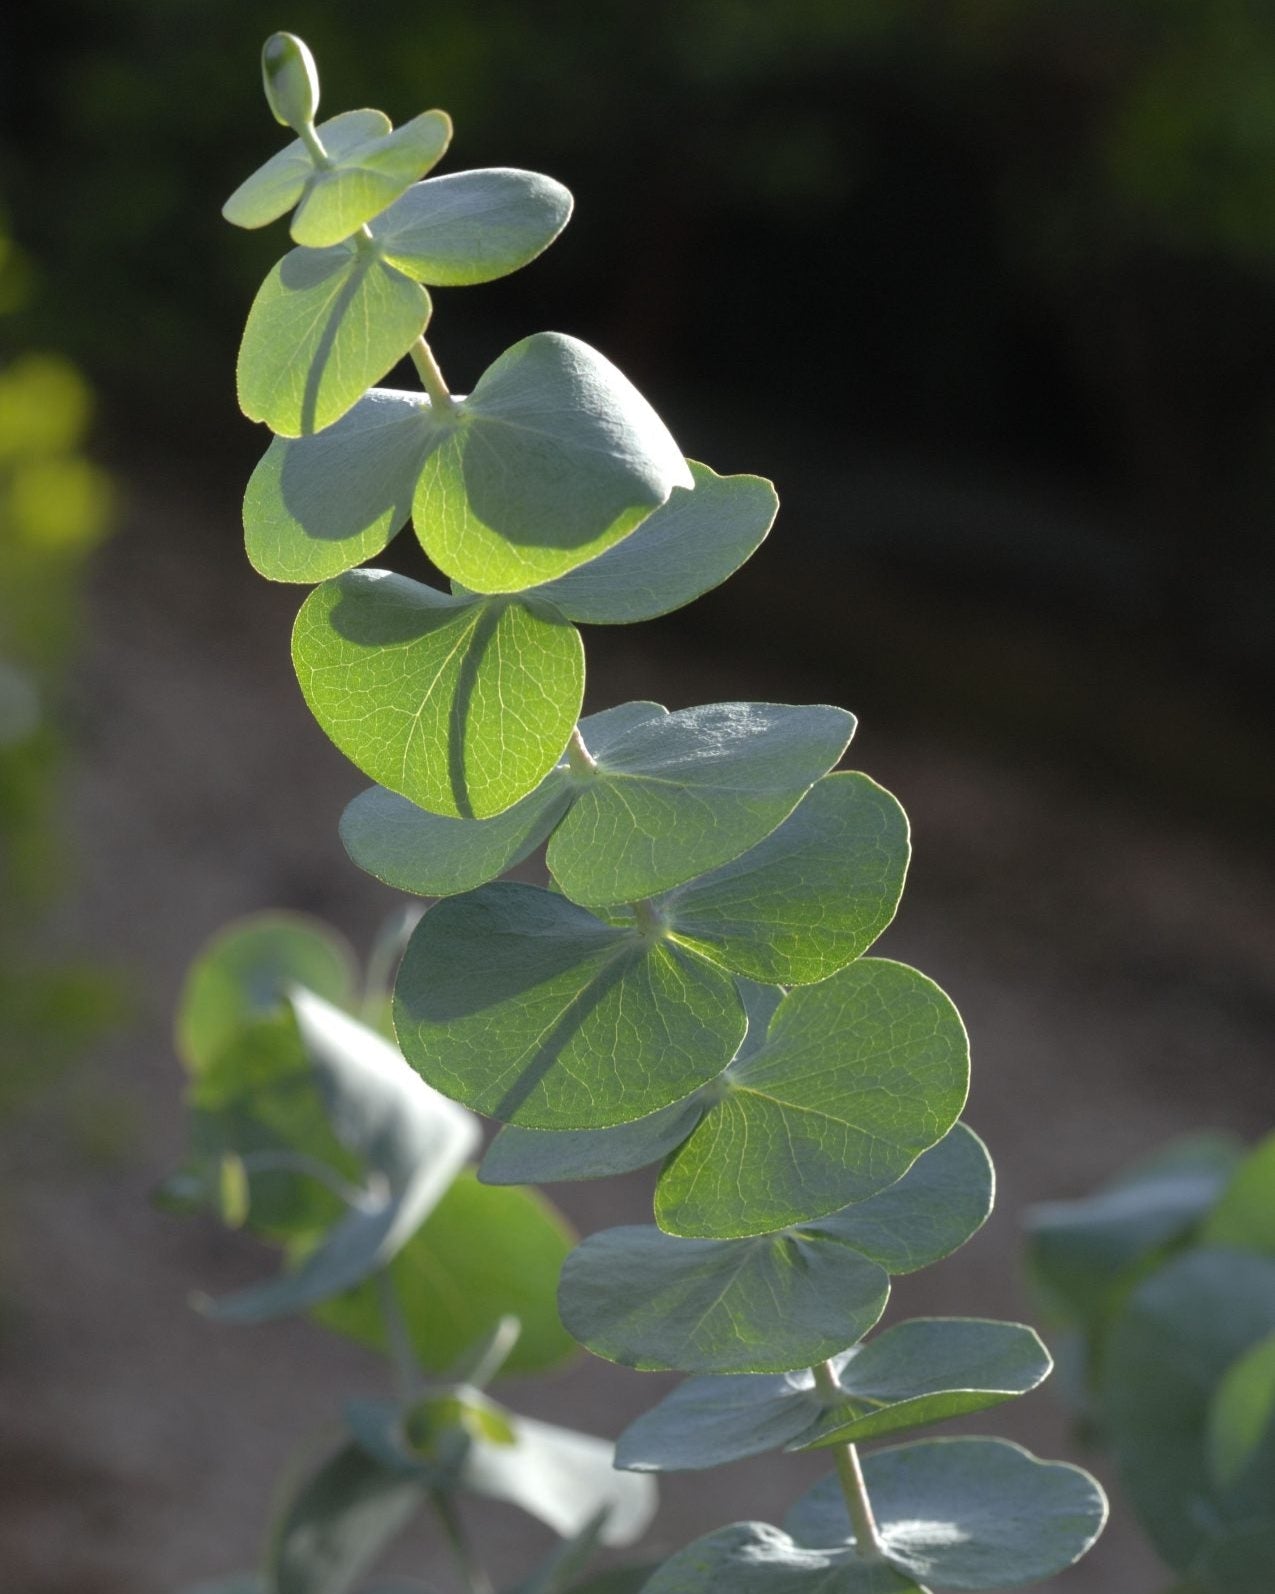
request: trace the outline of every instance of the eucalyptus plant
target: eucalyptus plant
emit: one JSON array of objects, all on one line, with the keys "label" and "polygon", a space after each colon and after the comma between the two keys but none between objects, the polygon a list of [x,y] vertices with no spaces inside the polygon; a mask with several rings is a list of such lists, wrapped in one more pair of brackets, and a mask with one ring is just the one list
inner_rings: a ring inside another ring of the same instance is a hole
[{"label": "eucalyptus plant", "polygon": [[[267,578],[318,585],[300,607],[292,654],[306,704],[338,748],[375,784],[348,807],[340,831],[353,861],[394,888],[438,900],[410,934],[394,988],[392,1021],[402,1055],[432,1094],[501,1124],[479,1174],[488,1185],[593,1177],[658,1164],[652,1223],[594,1233],[565,1260],[558,1295],[562,1323],[593,1353],[631,1367],[692,1375],[620,1438],[615,1461],[630,1473],[695,1469],[768,1450],[826,1449],[832,1470],[778,1525],[739,1522],[695,1542],[642,1580],[648,1594],[730,1589],[745,1594],[888,1594],[1008,1588],[1052,1575],[1083,1555],[1102,1527],[1106,1501],[1089,1475],[992,1438],[928,1439],[859,1455],[858,1444],[1012,1399],[1046,1377],[1050,1358],[1029,1327],[966,1318],[905,1320],[874,1336],[893,1281],[958,1249],[988,1216],[994,1183],[986,1148],[960,1119],[969,1084],[968,1038],[950,999],[921,972],[868,952],[894,916],[908,864],[908,825],[899,803],[865,774],[838,771],[856,722],[837,706],[734,702],[677,709],[631,701],[582,718],[585,626],[635,623],[677,609],[726,579],[766,538],[778,504],[769,482],[688,461],[650,405],[601,353],[561,332],[534,333],[500,355],[463,397],[451,390],[431,347],[433,290],[479,284],[528,264],[562,231],[573,201],[554,179],[509,168],[427,176],[449,146],[451,121],[431,110],[396,129],[378,112],[358,109],[317,123],[318,75],[302,41],[277,33],[264,48],[266,99],[296,138],[237,189],[224,213],[251,228],[291,214],[292,248],[267,277],[250,311],[237,365],[241,407],[276,434],[248,485],[244,515],[249,558]],[[364,567],[408,523],[446,588]],[[541,887],[498,878],[543,847],[549,882]],[[420,388],[378,386],[406,358]],[[374,1455],[378,1439],[354,1424],[351,1443]]]}]

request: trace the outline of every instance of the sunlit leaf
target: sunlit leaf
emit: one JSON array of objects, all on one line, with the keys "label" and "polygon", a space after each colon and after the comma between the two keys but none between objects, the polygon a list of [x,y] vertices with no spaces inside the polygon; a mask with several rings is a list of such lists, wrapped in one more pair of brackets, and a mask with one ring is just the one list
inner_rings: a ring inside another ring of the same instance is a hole
[{"label": "sunlit leaf", "polygon": [[431,285],[459,286],[486,282],[511,273],[533,260],[559,235],[571,215],[572,199],[568,190],[548,176],[515,169],[497,168],[461,172],[427,180],[409,189],[371,227],[383,257],[416,280]]}]

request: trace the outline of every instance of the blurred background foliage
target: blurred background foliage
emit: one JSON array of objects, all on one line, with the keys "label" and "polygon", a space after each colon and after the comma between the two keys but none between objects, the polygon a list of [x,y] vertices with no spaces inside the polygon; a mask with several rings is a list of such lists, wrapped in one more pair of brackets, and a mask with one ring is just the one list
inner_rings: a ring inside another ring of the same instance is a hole
[{"label": "blurred background foliage", "polygon": [[[398,120],[438,103],[457,121],[453,166],[519,163],[567,180],[580,209],[552,263],[475,300],[448,294],[438,340],[445,367],[462,389],[503,344],[537,326],[563,327],[600,343],[722,469],[759,465],[779,478],[800,559],[789,586],[790,645],[808,651],[854,589],[860,624],[834,642],[856,681],[856,708],[925,717],[1031,749],[1066,742],[1082,770],[1152,786],[1162,799],[1259,818],[1272,768],[1260,722],[1274,667],[1271,562],[1262,560],[1275,490],[1275,409],[1268,377],[1275,321],[1275,14],[1257,0],[631,0],[596,7],[569,0],[478,0],[428,7],[387,0],[370,16],[336,0],[296,0],[286,15],[261,0],[65,0],[56,29],[6,51],[0,179],[22,236],[47,266],[48,291],[24,320],[28,335],[64,346],[107,392],[117,450],[194,457],[238,482],[261,443],[231,420],[232,352],[248,299],[279,247],[277,229],[247,240],[222,224],[216,204],[276,143],[250,63],[260,37],[278,25],[302,31],[323,63],[326,112],[375,98]],[[696,625],[734,626],[775,581],[769,566]]]}]

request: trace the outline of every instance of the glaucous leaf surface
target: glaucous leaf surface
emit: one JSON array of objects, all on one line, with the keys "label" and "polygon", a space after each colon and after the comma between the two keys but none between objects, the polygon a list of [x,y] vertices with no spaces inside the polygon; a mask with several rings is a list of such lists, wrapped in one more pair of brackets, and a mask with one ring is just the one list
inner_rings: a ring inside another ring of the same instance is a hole
[{"label": "glaucous leaf surface", "polygon": [[311,1475],[284,1508],[272,1534],[267,1559],[267,1584],[274,1594],[348,1594],[426,1499],[427,1491],[420,1480],[383,1467],[354,1442],[337,1451]]},{"label": "glaucous leaf surface", "polygon": [[[241,184],[224,204],[221,215],[231,224],[249,229],[262,227],[284,215],[300,201],[310,180],[316,176],[315,165],[303,141],[297,138],[262,165]],[[379,110],[364,109],[345,112],[318,125],[317,132],[329,155],[337,161],[356,148],[389,132],[391,127],[389,119]]]},{"label": "glaucous leaf surface", "polygon": [[636,1470],[671,1471],[707,1468],[781,1447],[794,1450],[865,1440],[989,1407],[1027,1392],[1047,1376],[1052,1363],[1034,1332],[1020,1325],[969,1319],[920,1319],[901,1323],[830,1359],[845,1397],[832,1404],[817,1388],[809,1367],[773,1377],[744,1375],[691,1378],[628,1427],[617,1442],[617,1465]]},{"label": "glaucous leaf surface", "polygon": [[982,1226],[991,1212],[994,1198],[994,1172],[990,1156],[980,1138],[963,1123],[957,1123],[939,1143],[919,1157],[903,1178],[877,1195],[812,1224],[875,1261],[893,1275],[908,1274],[935,1263],[963,1246]]},{"label": "glaucous leaf surface", "polygon": [[394,1024],[406,1057],[435,1088],[500,1121],[541,1129],[599,1128],[640,1118],[687,1096],[723,1070],[744,1037],[747,1019],[734,983],[727,974],[673,944],[631,928],[614,928],[554,893],[513,883],[498,883],[442,902],[425,915],[410,941],[395,987]]},{"label": "glaucous leaf surface", "polygon": [[428,285],[459,286],[484,283],[509,274],[534,260],[562,232],[572,212],[572,195],[563,185],[544,175],[516,169],[494,168],[466,171],[430,179],[409,189],[371,227],[383,258],[413,278]]},{"label": "glaucous leaf surface", "polygon": [[752,475],[721,476],[702,464],[687,460],[694,487],[674,487],[670,497],[621,542],[557,580],[533,589],[536,596],[555,605],[570,619],[582,624],[625,624],[648,620],[676,610],[721,584],[753,554],[768,534],[779,507],[772,483]]},{"label": "glaucous leaf surface", "polygon": [[745,1522],[723,1528],[692,1543],[663,1564],[642,1590],[642,1594],[733,1594],[928,1594],[921,1586],[886,1563],[863,1561],[855,1550],[839,1547],[812,1549],[797,1543],[784,1531],[761,1522]]},{"label": "glaucous leaf surface", "polygon": [[907,819],[895,798],[863,774],[845,772],[818,779],[785,821],[764,840],[732,862],[668,894],[658,904],[673,937],[737,974],[765,984],[786,986],[820,982],[866,951],[892,920],[901,895],[910,852]]},{"label": "glaucous leaf surface", "polygon": [[590,346],[560,333],[538,333],[511,347],[483,374],[469,397],[455,405],[450,430],[425,462],[412,508],[416,532],[430,558],[445,574],[478,593],[517,592],[564,574],[624,538],[678,486],[691,487],[692,477],[672,437],[647,402],[615,367]]},{"label": "glaucous leaf surface", "polygon": [[1206,1447],[1210,1474],[1216,1487],[1228,1490],[1238,1483],[1257,1457],[1264,1444],[1275,1443],[1275,1329],[1269,1336],[1255,1344],[1228,1367],[1212,1398],[1207,1419]]},{"label": "glaucous leaf surface", "polygon": [[[555,1281],[575,1238],[558,1212],[535,1191],[488,1189],[467,1172],[462,1172],[390,1265],[390,1276],[409,1327],[412,1346],[419,1364],[430,1373],[446,1373],[464,1352],[508,1314],[517,1315],[523,1328],[503,1367],[509,1373],[533,1372],[560,1363],[576,1349],[558,1319]],[[387,1349],[381,1306],[371,1283],[320,1306],[315,1315],[328,1327],[381,1351]]]},{"label": "glaucous leaf surface", "polygon": [[834,1365],[846,1400],[828,1408],[787,1447],[794,1450],[860,1442],[988,1408],[1027,1393],[1045,1380],[1054,1365],[1045,1347],[1031,1328],[1018,1324],[979,1319],[929,1318],[904,1321],[855,1347]]},{"label": "glaucous leaf surface", "polygon": [[275,438],[250,477],[243,508],[247,556],[259,574],[274,581],[314,583],[339,575],[381,552],[409,518],[413,492],[426,456],[441,435],[431,423],[430,400],[422,394],[373,387],[339,420],[321,432],[297,438]]},{"label": "glaucous leaf surface", "polygon": [[224,1321],[259,1322],[309,1308],[367,1279],[390,1262],[444,1195],[481,1138],[474,1118],[424,1084],[386,1040],[312,994],[298,990],[292,997],[297,1026],[333,1131],[343,1146],[361,1161],[369,1173],[361,1200],[302,1258],[296,1270],[206,1305],[207,1313]]},{"label": "glaucous leaf surface", "polygon": [[427,324],[432,306],[425,289],[382,261],[373,250],[357,241],[322,249],[294,248],[272,269],[255,298],[246,323],[238,357],[237,380],[240,407],[251,420],[264,422],[278,435],[292,438],[318,432],[337,421],[408,352]]},{"label": "glaucous leaf surface", "polygon": [[609,1229],[589,1237],[566,1259],[559,1288],[559,1307],[564,1324],[577,1340],[600,1357],[642,1370],[701,1372],[784,1372],[825,1360],[868,1331],[880,1318],[888,1298],[889,1280],[884,1270],[826,1234],[808,1229],[735,1241],[676,1240],[651,1225]]},{"label": "glaucous leaf surface", "polygon": [[823,1216],[876,1194],[901,1178],[918,1156],[948,1134],[966,1101],[969,1075],[968,1040],[956,1009],[933,982],[903,964],[862,958],[821,983],[792,991],[780,1002],[761,1048],[729,1067],[716,1098],[662,1172],[654,1199],[657,1223],[669,1233],[720,1239],[759,1234]]},{"label": "glaucous leaf surface", "polygon": [[587,746],[598,767],[580,782],[577,798],[550,840],[547,865],[564,894],[585,906],[606,906],[651,898],[734,859],[764,839],[786,819],[813,784],[835,764],[845,750],[856,722],[842,709],[727,702],[668,713],[660,709],[638,724],[595,727]]},{"label": "glaucous leaf surface", "polygon": [[1232,1136],[1210,1133],[1183,1137],[1130,1168],[1092,1195],[1079,1200],[1043,1203],[1030,1208],[1026,1217],[1031,1273],[1059,1316],[1093,1327],[1120,1296],[1119,1281],[1148,1255],[1182,1237],[1204,1217],[1234,1173],[1242,1152]]},{"label": "glaucous leaf surface", "polygon": [[452,123],[444,112],[433,110],[421,114],[392,132],[388,131],[337,153],[328,148],[329,166],[314,170],[289,228],[295,244],[318,249],[341,243],[388,208],[441,159],[451,141]]},{"label": "glaucous leaf surface", "polygon": [[584,684],[584,653],[578,632],[551,609],[509,600],[460,599],[386,571],[350,571],[314,591],[301,608],[293,634],[293,658],[302,692],[315,718],[341,751],[369,776],[432,812],[452,817],[484,819],[500,814],[534,790],[555,765],[577,720]]},{"label": "glaucous leaf surface", "polygon": [[625,1546],[638,1539],[650,1523],[658,1502],[653,1480],[613,1469],[614,1446],[610,1441],[535,1420],[511,1415],[515,1444],[495,1444],[480,1437],[470,1444],[460,1475],[461,1488],[515,1504],[565,1537],[581,1532],[601,1510],[607,1512],[598,1532],[602,1544]]},{"label": "glaucous leaf surface", "polygon": [[1220,1380],[1235,1360],[1270,1334],[1275,1323],[1275,1260],[1224,1249],[1195,1249],[1149,1275],[1134,1291],[1108,1337],[1102,1368],[1102,1403],[1108,1435],[1126,1488],[1141,1521],[1161,1556],[1178,1571],[1187,1569],[1208,1537],[1208,1525],[1234,1519],[1247,1502],[1243,1495],[1234,1499],[1212,1485],[1207,1470],[1206,1436],[1210,1405]]},{"label": "glaucous leaf surface", "polygon": [[[716,1087],[712,1082],[690,1097],[639,1120],[609,1129],[566,1131],[534,1131],[506,1125],[489,1145],[478,1175],[489,1184],[534,1184],[610,1177],[644,1167],[663,1156],[685,1139],[701,1118]],[[782,992],[742,980],[737,983],[749,1025],[738,1055],[746,1056],[760,1044]]]},{"label": "glaucous leaf surface", "polygon": [[[1106,1519],[1107,1503],[1098,1483],[1080,1468],[1041,1461],[1019,1446],[997,1439],[958,1438],[917,1442],[865,1455],[862,1469],[887,1561],[900,1572],[944,1590],[990,1590],[1016,1587],[1050,1577],[1074,1563],[1094,1543]],[[836,1475],[823,1480],[797,1503],[784,1522],[787,1530],[802,1546],[824,1549],[855,1542]]]},{"label": "glaucous leaf surface", "polygon": [[175,1036],[180,1056],[191,1074],[205,1070],[248,1024],[282,1014],[293,986],[302,986],[337,1006],[346,1006],[356,998],[356,960],[351,946],[321,921],[296,914],[270,912],[233,921],[208,941],[186,975],[178,1007]]},{"label": "glaucous leaf surface", "polygon": [[357,866],[394,888],[427,898],[455,895],[471,890],[499,876],[533,852],[549,834],[571,802],[572,790],[569,772],[559,764],[531,793],[497,816],[482,820],[466,820],[427,812],[397,794],[377,786],[361,794],[347,806],[340,823],[340,835],[349,857]]},{"label": "glaucous leaf surface", "polygon": [[1204,1225],[1201,1237],[1205,1245],[1230,1246],[1275,1257],[1275,1135],[1271,1135],[1259,1144],[1237,1167]]}]

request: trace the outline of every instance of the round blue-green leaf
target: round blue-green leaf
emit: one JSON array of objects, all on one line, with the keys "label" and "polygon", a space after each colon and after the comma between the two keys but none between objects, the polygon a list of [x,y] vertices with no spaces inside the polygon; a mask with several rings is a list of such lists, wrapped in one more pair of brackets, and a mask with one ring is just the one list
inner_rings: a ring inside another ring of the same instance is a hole
[{"label": "round blue-green leaf", "polygon": [[[298,138],[272,157],[240,184],[221,209],[223,217],[234,225],[250,229],[264,226],[290,211],[302,199],[307,183],[317,174],[314,162],[303,141]],[[349,151],[388,132],[391,126],[389,119],[379,110],[363,109],[345,112],[318,125],[317,132],[328,154],[338,160]]]},{"label": "round blue-green leaf", "polygon": [[497,168],[467,171],[431,179],[410,188],[371,227],[383,257],[413,278],[429,285],[459,286],[489,282],[525,266],[553,242],[571,217],[572,196],[563,185],[544,175],[516,169]]},{"label": "round blue-green leaf", "polygon": [[452,123],[443,111],[432,110],[419,115],[393,132],[387,131],[339,152],[327,149],[330,165],[314,171],[291,223],[291,236],[297,244],[318,249],[342,242],[388,208],[441,159],[451,141]]},{"label": "round blue-green leaf", "polygon": [[318,432],[337,421],[406,354],[428,323],[431,307],[427,290],[380,260],[374,251],[356,241],[326,249],[292,249],[270,272],[254,300],[245,327],[238,358],[237,379],[240,406],[250,419],[266,423],[274,433],[291,438]]},{"label": "round blue-green leaf", "polygon": [[842,755],[856,725],[852,716],[834,707],[728,703],[661,713],[633,726],[595,730],[587,746],[598,767],[581,781],[574,804],[553,835],[547,855],[550,870],[565,895],[586,906],[604,906],[650,898],[738,857],[779,826],[811,787]]},{"label": "round blue-green leaf", "polygon": [[441,434],[431,423],[430,401],[423,395],[373,387],[334,425],[310,437],[275,439],[250,477],[243,508],[247,556],[260,574],[275,581],[317,583],[360,564],[379,553],[408,520],[414,488],[426,456]]},{"label": "round blue-green leaf", "polygon": [[810,1225],[871,1258],[893,1275],[906,1275],[937,1262],[965,1244],[982,1226],[992,1210],[994,1195],[994,1169],[985,1145],[967,1125],[959,1122],[938,1144],[918,1158],[903,1178],[877,1195]]},{"label": "round blue-green leaf", "polygon": [[983,1409],[1022,1394],[1039,1384],[1051,1369],[1050,1357],[1032,1330],[1020,1325],[968,1319],[920,1319],[902,1323],[828,1360],[844,1395],[834,1402],[824,1397],[808,1367],[778,1376],[738,1376],[690,1378],[630,1425],[617,1442],[617,1465],[637,1470],[686,1470],[707,1468],[779,1448],[798,1450],[873,1438]]},{"label": "round blue-green leaf", "polygon": [[811,1549],[799,1544],[779,1529],[761,1522],[745,1522],[723,1528],[692,1543],[663,1564],[642,1589],[642,1594],[787,1594],[927,1594],[926,1590],[885,1562],[863,1560],[853,1548]]},{"label": "round blue-green leaf", "polygon": [[693,483],[680,451],[654,411],[628,380],[596,350],[562,333],[541,333],[512,346],[481,376],[470,397],[456,404],[451,428],[422,471],[412,512],[416,531],[429,557],[444,573],[476,592],[517,592],[559,576],[624,538],[677,487]]},{"label": "round blue-green leaf", "polygon": [[729,1068],[717,1099],[662,1172],[654,1199],[657,1223],[671,1234],[712,1238],[742,1237],[825,1216],[876,1194],[899,1180],[920,1154],[944,1138],[965,1104],[969,1077],[968,1038],[954,1006],[935,984],[913,969],[887,960],[861,959],[822,983],[793,991],[779,1004],[762,1047]]},{"label": "round blue-green leaf", "polygon": [[[869,1454],[863,1461],[864,1478],[887,1561],[900,1572],[945,1590],[987,1590],[1013,1588],[1048,1578],[1073,1564],[1093,1545],[1105,1522],[1108,1504],[1098,1483],[1081,1469],[1066,1464],[1043,1462],[1015,1444],[993,1439],[959,1438],[919,1442]],[[784,1526],[800,1544],[822,1549],[855,1543],[837,1477],[823,1479],[790,1511]]]},{"label": "round blue-green leaf", "polygon": [[315,590],[300,609],[293,636],[293,657],[302,691],[315,718],[339,748],[367,775],[432,812],[462,818],[487,818],[503,812],[536,788],[557,762],[575,723],[584,687],[583,649],[578,632],[549,608],[504,600],[460,599],[385,571],[351,571]]},{"label": "round blue-green leaf", "polygon": [[[633,1122],[606,1129],[551,1132],[504,1126],[490,1145],[478,1174],[486,1182],[494,1184],[535,1184],[611,1177],[649,1165],[679,1145],[699,1122],[711,1099],[716,1086],[712,1081],[688,1098]],[[781,992],[741,980],[738,985],[748,1019],[748,1030],[738,1055],[743,1056],[760,1044]]]},{"label": "round blue-green leaf", "polygon": [[[575,1348],[558,1319],[555,1294],[557,1274],[574,1241],[570,1230],[556,1209],[534,1191],[484,1188],[467,1170],[454,1181],[428,1219],[398,1254],[388,1269],[407,1324],[415,1356],[426,1371],[443,1374],[505,1315],[517,1315],[523,1328],[503,1368],[507,1373],[532,1372],[563,1362]],[[370,1283],[321,1306],[315,1314],[326,1326],[383,1352],[387,1348],[379,1294]]]},{"label": "round blue-green leaf", "polygon": [[863,774],[849,773],[830,775],[816,782],[784,823],[744,855],[666,896],[658,905],[674,938],[733,972],[762,983],[787,986],[820,982],[866,951],[893,919],[903,887],[910,851],[907,819],[895,798]]},{"label": "round blue-green leaf", "polygon": [[340,823],[340,835],[350,857],[360,868],[394,888],[424,897],[450,896],[474,889],[498,876],[532,853],[552,830],[571,801],[570,778],[565,768],[558,766],[532,792],[499,815],[483,820],[457,819],[427,812],[400,796],[377,786],[361,794],[347,806]]},{"label": "round blue-green leaf", "polygon": [[559,1291],[561,1318],[571,1334],[598,1356],[641,1370],[703,1372],[784,1372],[825,1360],[868,1331],[882,1316],[890,1289],[885,1271],[829,1237],[809,1232],[770,1235],[743,1241],[678,1241],[650,1225],[612,1229],[593,1235],[574,1251],[564,1266]]},{"label": "round blue-green leaf", "polygon": [[1275,1327],[1275,1260],[1224,1249],[1196,1249],[1157,1269],[1136,1288],[1113,1326],[1102,1365],[1102,1405],[1109,1438],[1128,1494],[1156,1549],[1171,1566],[1184,1571],[1204,1546],[1211,1522],[1225,1521],[1232,1512],[1251,1515],[1243,1495],[1231,1502],[1210,1476],[1205,1442],[1211,1401],[1228,1368]]},{"label": "round blue-green leaf", "polygon": [[443,902],[427,913],[412,937],[398,977],[394,1006],[395,1026],[405,1056],[435,1088],[499,1120],[542,1129],[599,1128],[636,1119],[682,1099],[722,1071],[744,1037],[747,1019],[730,976],[659,938],[607,924],[550,891],[503,882]]},{"label": "round blue-green leaf", "polygon": [[688,460],[694,488],[679,487],[625,539],[595,559],[534,591],[579,624],[625,624],[648,620],[680,608],[727,580],[756,550],[769,532],[779,505],[771,482],[751,475],[720,476],[704,465]]},{"label": "round blue-green leaf", "polygon": [[325,923],[297,914],[270,911],[231,922],[207,942],[187,973],[179,1002],[176,1024],[177,1050],[189,1071],[196,1074],[208,1068],[226,1045],[251,1024],[282,1014],[292,986],[301,986],[339,1007],[352,1004],[357,992],[357,966],[352,948]]}]

